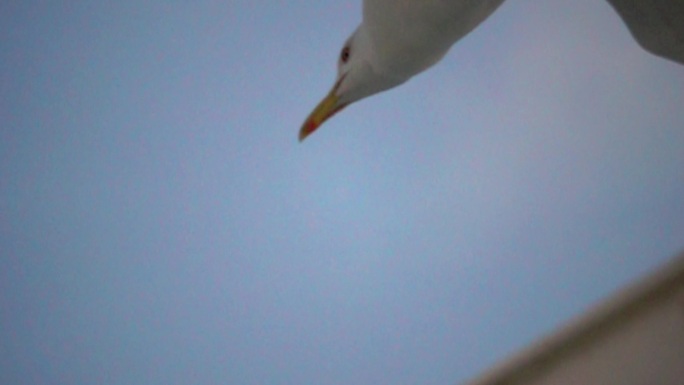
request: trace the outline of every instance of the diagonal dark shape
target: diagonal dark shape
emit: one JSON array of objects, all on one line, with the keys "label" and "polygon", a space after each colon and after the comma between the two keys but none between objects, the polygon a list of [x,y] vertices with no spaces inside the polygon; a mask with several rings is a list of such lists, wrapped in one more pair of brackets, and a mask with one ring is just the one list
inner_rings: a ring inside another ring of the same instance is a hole
[{"label": "diagonal dark shape", "polygon": [[684,0],[607,0],[621,17],[636,40],[644,49],[656,55],[684,64]]}]

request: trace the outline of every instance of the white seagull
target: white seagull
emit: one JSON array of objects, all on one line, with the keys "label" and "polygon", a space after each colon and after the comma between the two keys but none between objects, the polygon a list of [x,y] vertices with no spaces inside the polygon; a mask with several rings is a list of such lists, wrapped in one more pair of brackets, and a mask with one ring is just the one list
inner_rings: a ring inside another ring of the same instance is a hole
[{"label": "white seagull", "polygon": [[[299,133],[299,141],[303,140],[334,114],[350,104],[361,99],[397,86],[438,62],[447,52],[453,44],[466,35],[488,17],[502,4],[503,0],[363,0],[362,22],[347,40],[339,53],[337,78],[332,89],[307,118]],[[622,18],[639,44],[652,53],[684,64],[684,0],[608,0]]]}]

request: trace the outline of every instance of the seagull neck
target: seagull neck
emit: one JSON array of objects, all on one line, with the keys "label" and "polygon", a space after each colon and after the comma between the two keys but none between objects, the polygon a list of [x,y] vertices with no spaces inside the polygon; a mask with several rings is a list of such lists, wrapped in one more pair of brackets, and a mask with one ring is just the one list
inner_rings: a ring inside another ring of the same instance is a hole
[{"label": "seagull neck", "polygon": [[372,70],[376,75],[386,79],[387,83],[392,83],[397,85],[403,83],[410,77],[403,73],[396,71],[391,64],[391,58],[387,57],[387,53],[377,43],[372,36],[371,31],[362,23],[355,32],[357,49],[359,56],[363,57]]},{"label": "seagull neck", "polygon": [[430,67],[442,58],[449,48],[446,44],[442,47],[426,47],[424,43],[414,41],[401,34],[395,35],[390,40],[386,33],[380,33],[376,30],[362,23],[358,30],[361,49],[376,73],[397,84],[403,83],[415,75]]}]

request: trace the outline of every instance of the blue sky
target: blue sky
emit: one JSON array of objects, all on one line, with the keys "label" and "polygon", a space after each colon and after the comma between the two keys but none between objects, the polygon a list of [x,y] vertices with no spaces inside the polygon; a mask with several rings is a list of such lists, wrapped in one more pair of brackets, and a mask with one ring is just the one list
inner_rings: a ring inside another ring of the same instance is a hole
[{"label": "blue sky", "polygon": [[510,1],[460,43],[437,66],[400,87],[347,107],[302,144],[297,143],[298,126],[333,83],[337,50],[360,20],[360,1],[277,2],[223,1],[173,2],[7,2],[0,6],[0,367],[2,384],[458,384],[484,371],[660,264],[684,248],[684,67],[640,50],[608,3],[592,0],[554,2]]}]

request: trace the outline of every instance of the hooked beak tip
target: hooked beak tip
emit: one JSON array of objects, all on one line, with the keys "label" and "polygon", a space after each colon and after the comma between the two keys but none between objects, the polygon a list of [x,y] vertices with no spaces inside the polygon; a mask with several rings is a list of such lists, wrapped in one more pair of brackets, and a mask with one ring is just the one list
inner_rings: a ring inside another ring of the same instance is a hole
[{"label": "hooked beak tip", "polygon": [[343,108],[346,105],[340,105],[338,96],[334,94],[334,90],[324,98],[308,117],[302,126],[299,133],[299,141],[302,141],[322,125],[327,120]]},{"label": "hooked beak tip", "polygon": [[299,142],[301,142],[322,125],[328,119],[348,105],[350,103],[340,103],[340,99],[337,92],[343,80],[346,76],[346,73],[338,80],[331,91],[326,96],[316,107],[307,118],[300,130],[299,135]]},{"label": "hooked beak tip", "polygon": [[312,133],[319,127],[312,119],[308,119],[303,125],[300,130],[299,132],[298,139],[300,143],[302,142]]}]

